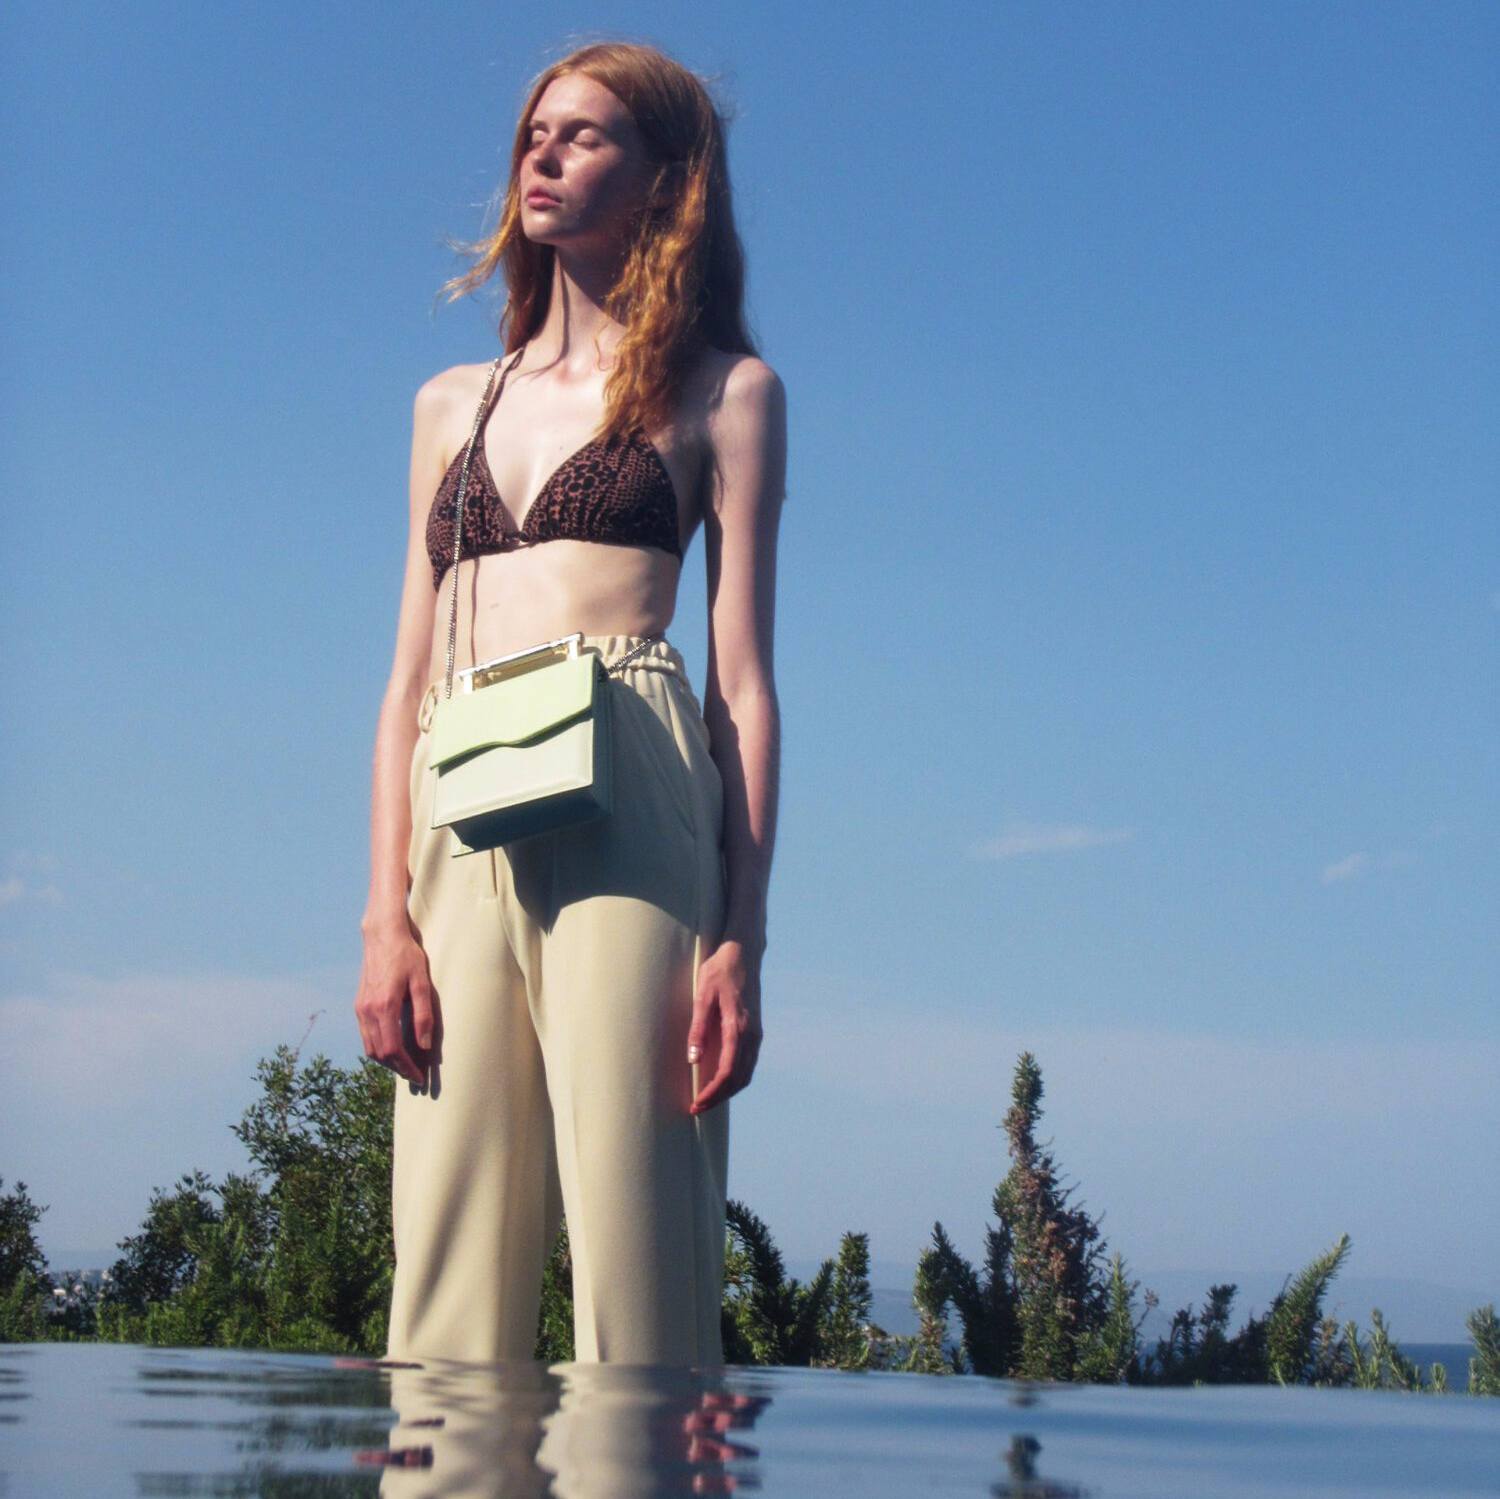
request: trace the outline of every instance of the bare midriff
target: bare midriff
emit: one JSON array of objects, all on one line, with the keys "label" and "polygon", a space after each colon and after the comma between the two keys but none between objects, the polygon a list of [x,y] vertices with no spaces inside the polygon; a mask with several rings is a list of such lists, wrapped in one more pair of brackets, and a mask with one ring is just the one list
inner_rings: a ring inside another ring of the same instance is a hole
[{"label": "bare midriff", "polygon": [[[455,670],[579,631],[587,635],[647,636],[664,634],[672,622],[681,567],[680,559],[660,549],[564,539],[556,539],[463,560],[459,565]],[[453,577],[451,567],[444,575],[435,594],[429,681],[440,681],[445,674]]]}]

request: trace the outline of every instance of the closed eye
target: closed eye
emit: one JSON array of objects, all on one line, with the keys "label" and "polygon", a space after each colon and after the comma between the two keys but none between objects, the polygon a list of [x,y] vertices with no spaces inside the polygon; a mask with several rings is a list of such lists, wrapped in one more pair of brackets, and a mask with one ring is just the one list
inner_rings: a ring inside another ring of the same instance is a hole
[{"label": "closed eye", "polygon": [[[607,132],[594,121],[582,119],[563,123],[558,129],[561,138],[587,146],[599,146],[609,138]],[[534,146],[546,139],[551,132],[550,127],[540,123],[532,124],[529,135],[529,145]]]}]

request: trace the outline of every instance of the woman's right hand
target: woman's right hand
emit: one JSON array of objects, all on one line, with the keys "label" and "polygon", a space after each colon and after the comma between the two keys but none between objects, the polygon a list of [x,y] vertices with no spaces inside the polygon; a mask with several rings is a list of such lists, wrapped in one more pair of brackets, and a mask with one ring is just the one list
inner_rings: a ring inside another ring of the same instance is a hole
[{"label": "woman's right hand", "polygon": [[419,1087],[426,1087],[430,1065],[436,1060],[441,1033],[441,1018],[425,951],[408,921],[405,928],[385,927],[365,930],[363,961],[355,1009],[366,1054]]}]

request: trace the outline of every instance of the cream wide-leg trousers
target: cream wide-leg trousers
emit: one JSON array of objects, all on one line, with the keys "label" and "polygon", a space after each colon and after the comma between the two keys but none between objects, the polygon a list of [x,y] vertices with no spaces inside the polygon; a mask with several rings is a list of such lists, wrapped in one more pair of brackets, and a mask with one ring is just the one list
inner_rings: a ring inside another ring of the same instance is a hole
[{"label": "cream wide-leg trousers", "polygon": [[[532,1359],[544,1265],[563,1214],[570,1232],[577,1360],[701,1365],[722,1363],[721,1322],[729,1118],[727,1103],[694,1118],[687,1110],[700,1078],[685,1057],[698,962],[717,942],[723,921],[722,788],[700,709],[677,650],[658,640],[610,680],[614,809],[601,820],[457,858],[452,830],[429,826],[434,775],[427,767],[428,734],[419,732],[411,763],[410,912],[426,952],[442,1019],[438,1056],[427,1090],[396,1082],[393,1218],[396,1261],[387,1350],[390,1358]],[[641,642],[636,637],[586,637],[608,665]]]}]

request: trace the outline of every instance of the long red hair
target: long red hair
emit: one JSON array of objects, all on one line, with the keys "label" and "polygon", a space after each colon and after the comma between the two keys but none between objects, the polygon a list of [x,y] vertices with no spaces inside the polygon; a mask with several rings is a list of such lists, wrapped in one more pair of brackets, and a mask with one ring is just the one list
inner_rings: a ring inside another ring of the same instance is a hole
[{"label": "long red hair", "polygon": [[630,111],[657,170],[647,207],[639,213],[619,278],[606,301],[606,310],[626,328],[606,385],[606,409],[600,435],[621,434],[636,426],[667,425],[682,381],[703,346],[750,355],[757,352],[744,320],[744,255],[734,222],[725,143],[725,121],[700,78],[657,50],[640,44],[611,42],[586,45],[547,67],[534,81],[519,119],[512,150],[510,175],[496,229],[487,239],[458,247],[476,258],[467,272],[443,284],[451,301],[476,289],[502,269],[508,296],[498,325],[503,347],[510,353],[538,331],[547,313],[554,272],[554,249],[528,241],[520,226],[519,171],[529,143],[531,116],[545,88],[560,75],[579,71],[610,90]]}]

